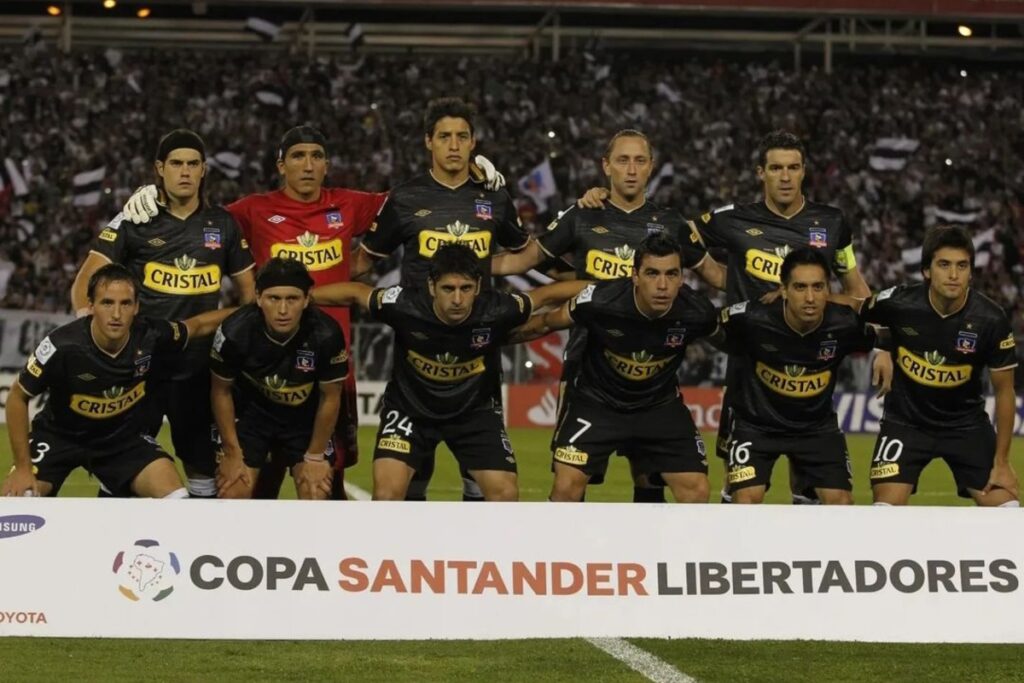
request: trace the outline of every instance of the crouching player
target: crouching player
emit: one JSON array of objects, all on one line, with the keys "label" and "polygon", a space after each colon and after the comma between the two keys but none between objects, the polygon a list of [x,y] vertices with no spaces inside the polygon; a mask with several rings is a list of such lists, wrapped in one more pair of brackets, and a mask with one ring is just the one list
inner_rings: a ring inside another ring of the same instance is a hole
[{"label": "crouching player", "polygon": [[218,493],[222,498],[251,498],[257,475],[271,452],[284,459],[293,474],[299,499],[327,499],[332,488],[333,433],[339,412],[342,381],[348,375],[348,352],[338,323],[315,307],[309,307],[313,279],[301,262],[276,257],[269,260],[256,277],[257,301],[236,311],[218,328],[211,351],[211,402],[221,441],[222,450],[217,475]]},{"label": "crouching player", "polygon": [[500,390],[501,372],[500,346],[544,334],[542,317],[530,318],[534,308],[565,302],[586,284],[574,281],[548,285],[524,294],[481,289],[481,260],[466,244],[452,243],[439,248],[429,263],[427,288],[402,288],[374,289],[359,283],[340,283],[317,288],[313,296],[318,303],[362,306],[370,315],[395,329],[393,372],[382,399],[380,428],[377,435],[373,471],[375,500],[404,500],[413,474],[432,462],[437,446],[444,440],[462,467],[470,472],[487,501],[515,501],[518,497],[516,460],[504,424]]},{"label": "crouching player", "polygon": [[[6,417],[15,466],[2,486],[2,494],[56,496],[69,473],[80,466],[98,479],[102,492],[115,497],[185,498],[189,495],[169,455],[144,430],[147,386],[157,365],[175,363],[190,341],[212,334],[232,309],[210,311],[179,322],[137,316],[139,284],[132,273],[120,264],[108,264],[97,269],[87,281],[88,315],[56,329],[40,343],[13,384],[7,400]],[[28,401],[49,389],[50,394],[44,410],[29,424]]]},{"label": "crouching player", "polygon": [[[943,458],[952,471],[960,497],[971,497],[981,507],[1019,507],[1018,481],[1009,454],[1015,419],[1014,369],[1017,365],[1015,339],[1006,312],[988,297],[970,287],[976,252],[971,236],[962,228],[937,226],[924,236],[921,265],[925,283],[895,287],[876,294],[865,307],[864,319],[891,329],[897,365],[892,392],[886,396],[881,429],[875,448],[870,475],[875,505],[905,505],[916,488],[921,472],[934,459]],[[987,367],[995,396],[995,430],[986,413],[982,379]]]},{"label": "crouching player", "polygon": [[735,363],[734,384],[729,387],[733,417],[729,439],[727,478],[734,503],[763,503],[775,461],[785,453],[795,476],[814,490],[822,504],[853,504],[850,463],[844,435],[840,432],[832,400],[838,366],[848,354],[871,349],[877,335],[849,306],[829,302],[829,263],[819,249],[804,247],[787,254],[781,266],[782,298],[767,304],[756,301],[741,302],[721,311],[721,323],[730,357]]},{"label": "crouching player", "polygon": [[603,476],[612,453],[625,451],[635,473],[650,476],[659,473],[671,489],[677,502],[707,503],[709,494],[705,448],[688,409],[681,400],[676,376],[688,344],[700,337],[712,335],[718,329],[716,309],[706,297],[683,284],[679,241],[664,232],[656,232],[645,239],[635,252],[632,277],[592,283],[564,306],[544,316],[545,327],[562,330],[576,324],[588,330],[578,375],[568,380],[565,406],[554,436],[554,483],[550,498],[553,502],[582,501],[590,477]]}]

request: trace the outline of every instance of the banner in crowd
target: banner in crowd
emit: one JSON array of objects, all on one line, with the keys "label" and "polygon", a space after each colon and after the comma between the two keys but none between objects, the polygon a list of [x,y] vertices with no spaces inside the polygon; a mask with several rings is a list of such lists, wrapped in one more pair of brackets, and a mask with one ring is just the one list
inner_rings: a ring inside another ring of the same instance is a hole
[{"label": "banner in crowd", "polygon": [[[857,640],[885,642],[1024,642],[1018,616],[1024,609],[1024,545],[1012,541],[1024,535],[1024,517],[1013,512],[967,508],[806,508],[785,506],[640,506],[613,504],[555,505],[546,503],[476,504],[470,515],[462,503],[349,503],[333,505],[293,501],[186,501],[0,498],[0,547],[4,560],[0,597],[0,636],[244,639],[470,639],[604,637]],[[310,506],[331,510],[329,517],[311,525]],[[323,533],[324,523],[344,534]]]},{"label": "banner in crowd", "polygon": [[74,320],[73,316],[66,314],[0,309],[0,368],[8,369],[21,368],[25,363],[28,356],[49,332],[58,326]]}]

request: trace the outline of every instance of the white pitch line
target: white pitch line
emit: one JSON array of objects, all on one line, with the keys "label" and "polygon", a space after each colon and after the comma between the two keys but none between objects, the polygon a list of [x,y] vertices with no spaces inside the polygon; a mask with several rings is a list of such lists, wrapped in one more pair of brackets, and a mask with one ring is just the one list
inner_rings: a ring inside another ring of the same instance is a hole
[{"label": "white pitch line", "polygon": [[368,492],[360,487],[345,480],[344,487],[347,495],[352,499],[360,501],[372,500],[372,495]]},{"label": "white pitch line", "polygon": [[655,683],[697,683],[695,679],[683,673],[667,662],[647,651],[619,638],[586,638],[587,642],[608,654]]}]

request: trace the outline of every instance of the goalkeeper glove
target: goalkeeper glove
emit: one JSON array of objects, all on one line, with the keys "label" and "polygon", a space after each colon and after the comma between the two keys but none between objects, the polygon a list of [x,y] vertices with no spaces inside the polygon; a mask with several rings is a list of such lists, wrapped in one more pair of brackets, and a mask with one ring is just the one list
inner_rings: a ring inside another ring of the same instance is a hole
[{"label": "goalkeeper glove", "polygon": [[503,174],[497,171],[495,167],[491,161],[482,155],[476,155],[470,167],[472,180],[479,184],[483,184],[486,189],[492,191],[496,191],[502,189],[506,184]]},{"label": "goalkeeper glove", "polygon": [[159,194],[156,186],[151,184],[140,187],[132,194],[123,206],[122,211],[128,220],[134,224],[148,223],[153,218],[157,216],[159,207],[163,205],[159,202]]}]

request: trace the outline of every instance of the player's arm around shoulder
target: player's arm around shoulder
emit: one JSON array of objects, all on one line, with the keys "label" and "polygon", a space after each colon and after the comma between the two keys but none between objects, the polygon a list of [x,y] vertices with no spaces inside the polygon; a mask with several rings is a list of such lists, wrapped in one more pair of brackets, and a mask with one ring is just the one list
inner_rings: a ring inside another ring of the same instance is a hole
[{"label": "player's arm around shoulder", "polygon": [[205,337],[214,334],[223,321],[232,314],[239,310],[237,306],[224,308],[205,312],[182,321],[188,333],[188,339],[193,339]]},{"label": "player's arm around shoulder", "polygon": [[365,311],[369,309],[369,300],[374,288],[366,284],[358,282],[348,282],[344,283],[336,283],[315,287],[310,291],[313,302],[319,305],[338,306],[355,306]]},{"label": "player's arm around shoulder", "polygon": [[543,262],[546,256],[537,240],[530,237],[526,246],[517,251],[506,250],[492,256],[491,263],[492,275],[508,275],[524,273]]}]

